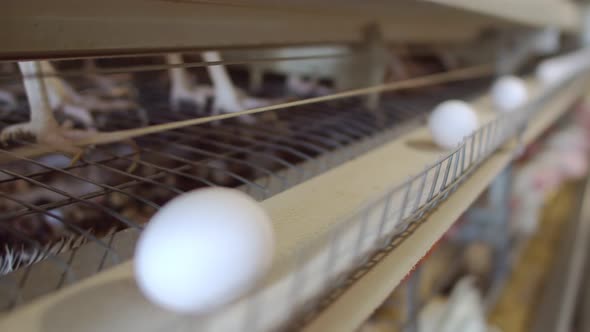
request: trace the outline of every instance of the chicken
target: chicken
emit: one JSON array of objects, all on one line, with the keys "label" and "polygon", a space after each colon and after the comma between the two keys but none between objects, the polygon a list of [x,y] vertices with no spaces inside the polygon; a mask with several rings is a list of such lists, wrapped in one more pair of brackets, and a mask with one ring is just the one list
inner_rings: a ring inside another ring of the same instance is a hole
[{"label": "chicken", "polygon": [[[58,77],[55,68],[47,61],[27,61],[18,63],[23,77],[25,91],[31,111],[31,118],[30,122],[13,125],[6,128],[0,133],[0,143],[4,143],[23,134],[35,137],[38,143],[48,145],[56,148],[60,151],[67,152],[80,151],[72,146],[71,140],[82,138],[94,133],[95,121],[91,112],[108,112],[133,110],[142,111],[137,103],[131,100],[106,98],[89,94],[84,95],[79,93],[63,79]],[[60,109],[65,115],[77,121],[90,130],[72,130],[72,125],[69,121],[60,126],[53,115],[53,111]],[[116,91],[110,89],[114,93],[120,93]]]},{"label": "chicken", "polygon": [[[321,79],[331,80],[334,84],[335,88],[339,90],[358,87],[358,81],[366,77],[366,67],[355,57],[337,57],[332,58],[302,59],[287,61],[272,61],[256,62],[249,65],[251,78],[251,89],[256,90],[260,89],[263,73],[270,73],[282,74],[287,77],[286,84],[287,93],[299,97],[317,96],[332,93],[329,88],[319,83]],[[351,52],[351,48],[345,47],[330,46],[322,47],[315,46],[313,47],[288,47],[272,50],[257,50],[247,51],[248,58],[257,59],[276,59],[296,57],[309,57],[318,56],[323,57],[333,55],[343,55]],[[244,58],[244,50],[233,53],[227,53],[231,60],[239,60]]]},{"label": "chicken", "polygon": [[[272,102],[265,99],[253,97],[240,89],[235,87],[226,69],[223,65],[208,65],[207,69],[213,86],[203,85],[196,85],[190,77],[186,69],[179,66],[170,68],[169,71],[171,82],[170,102],[173,110],[178,110],[182,101],[189,102],[201,109],[205,107],[209,98],[213,98],[212,114],[232,113],[254,108],[269,106]],[[200,54],[206,62],[221,62],[221,55],[215,51],[208,51]],[[167,63],[171,65],[183,64],[180,54],[169,54],[166,58]],[[246,115],[238,118],[247,123],[254,123],[254,117]]]},{"label": "chicken", "polygon": [[315,97],[328,95],[332,93],[332,89],[328,87],[321,84],[318,79],[314,79],[307,76],[301,76],[297,74],[289,74],[287,80],[287,89],[288,93],[292,94],[297,97],[302,97],[306,98],[311,97]]},{"label": "chicken", "polygon": [[[38,143],[48,145],[53,147],[60,151],[72,153],[77,153],[80,151],[72,145],[72,140],[86,135],[90,132],[72,129],[65,126],[61,126],[54,117],[51,107],[51,97],[55,102],[61,90],[56,90],[56,88],[66,88],[66,85],[60,85],[54,78],[48,79],[43,79],[38,77],[42,71],[43,65],[43,61],[26,61],[24,62],[19,62],[19,67],[23,76],[24,85],[31,112],[30,118],[29,122],[12,125],[4,128],[0,134],[0,142],[6,142],[21,135],[30,135],[35,137]],[[50,95],[47,90],[46,83],[58,84],[51,89],[54,92]]]},{"label": "chicken", "polygon": [[87,92],[104,97],[111,98],[133,98],[137,97],[137,91],[131,83],[132,74],[128,73],[119,74],[106,76],[97,74],[98,68],[93,59],[84,59],[84,69],[88,72],[87,77],[96,87],[96,91],[93,89]]},{"label": "chicken", "polygon": [[[199,109],[205,109],[208,99],[214,97],[213,88],[208,85],[196,85],[185,68],[181,66],[169,68],[169,73],[171,82],[170,99],[170,103],[173,111],[178,111],[182,103],[185,102],[192,104]],[[183,62],[181,54],[168,54],[166,57],[167,64],[172,65],[181,65]]]},{"label": "chicken", "polygon": [[[141,126],[146,126],[150,123],[147,111],[134,101],[139,97],[138,91],[133,84],[133,77],[132,73],[125,73],[111,74],[107,76],[96,73],[99,71],[94,59],[86,59],[84,62],[84,68],[87,73],[85,77],[93,84],[93,87],[80,92],[81,99],[88,102],[87,108],[91,111],[99,111],[103,113],[111,111],[124,111],[131,110],[135,111]],[[95,122],[101,127],[104,123],[105,118],[98,117]]]},{"label": "chicken", "polygon": [[116,99],[112,100],[106,99],[92,95],[82,95],[78,93],[65,81],[57,76],[55,68],[47,61],[40,61],[41,71],[43,74],[48,76],[43,79],[47,88],[50,108],[54,110],[59,108],[66,114],[79,121],[87,127],[94,127],[94,121],[91,114],[92,111],[102,112],[123,111],[139,108],[135,102],[123,99]]},{"label": "chicken", "polygon": [[22,94],[22,88],[19,84],[15,84],[16,79],[12,79],[12,77],[17,78],[15,74],[16,70],[15,66],[11,63],[5,62],[0,62],[0,75],[3,75],[0,79],[1,86],[0,91],[0,109],[4,109],[11,110],[17,108],[17,97]]},{"label": "chicken", "polygon": [[[213,114],[228,113],[232,113],[241,111],[247,109],[262,107],[270,105],[270,101],[264,99],[252,97],[248,95],[244,92],[234,87],[225,67],[222,65],[211,65],[207,67],[213,85],[214,91]],[[202,53],[203,59],[208,62],[221,62],[221,57],[218,52],[212,51]],[[253,118],[244,116],[242,119],[248,122],[252,122]]]},{"label": "chicken", "polygon": [[454,287],[450,297],[446,299],[439,297],[430,300],[427,304],[421,311],[419,317],[418,331],[435,331],[444,332],[451,331],[482,332],[490,330],[485,318],[482,298],[478,289],[474,285],[474,280],[470,277],[465,277],[458,281]]}]

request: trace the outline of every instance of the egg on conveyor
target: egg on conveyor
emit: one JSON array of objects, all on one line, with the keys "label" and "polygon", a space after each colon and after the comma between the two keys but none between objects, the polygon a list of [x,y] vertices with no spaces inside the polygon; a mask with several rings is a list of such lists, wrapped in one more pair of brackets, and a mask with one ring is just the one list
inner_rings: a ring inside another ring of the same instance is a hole
[{"label": "egg on conveyor", "polygon": [[565,80],[571,74],[568,66],[559,63],[555,61],[548,60],[539,64],[536,68],[535,73],[536,79],[546,86],[551,86],[556,85]]},{"label": "egg on conveyor", "polygon": [[491,96],[495,109],[502,112],[509,112],[514,110],[525,104],[528,98],[528,93],[526,85],[520,78],[513,76],[504,76],[496,80],[491,89]]},{"label": "egg on conveyor", "polygon": [[537,66],[535,74],[538,80],[543,84],[547,86],[556,85],[568,79],[581,72],[588,70],[590,67],[590,48],[583,48],[573,52],[563,55],[547,59],[543,61]]},{"label": "egg on conveyor", "polygon": [[225,188],[210,188],[197,190],[180,195],[161,208],[153,217],[141,235],[136,248],[134,266],[136,280],[139,288],[146,297],[157,305],[176,312],[197,314],[207,313],[233,301],[251,290],[266,273],[271,265],[274,248],[274,237],[270,219],[256,201],[239,191]]},{"label": "egg on conveyor", "polygon": [[469,104],[459,100],[449,100],[437,105],[430,115],[428,121],[428,127],[432,136],[433,141],[439,146],[446,149],[451,149],[457,147],[461,142],[463,138],[473,133],[478,127],[478,121],[477,116]]}]

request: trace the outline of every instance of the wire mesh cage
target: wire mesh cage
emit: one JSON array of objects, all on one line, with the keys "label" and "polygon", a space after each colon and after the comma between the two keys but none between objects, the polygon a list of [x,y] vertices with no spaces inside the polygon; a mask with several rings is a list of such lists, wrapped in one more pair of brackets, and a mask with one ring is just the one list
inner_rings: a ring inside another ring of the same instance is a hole
[{"label": "wire mesh cage", "polygon": [[[248,115],[170,130],[104,145],[96,145],[74,164],[66,154],[52,152],[38,156],[20,152],[39,146],[26,138],[13,137],[6,148],[1,150],[2,240],[3,255],[0,261],[3,288],[2,307],[6,310],[91,275],[132,257],[133,246],[139,233],[152,214],[171,198],[186,191],[207,186],[237,187],[258,199],[262,200],[361,154],[420,122],[431,107],[450,96],[465,98],[475,93],[486,84],[485,78],[465,82],[445,83],[429,92],[384,95],[379,112],[368,112],[361,94],[344,99],[335,99],[293,106],[289,111],[270,111],[244,119]],[[106,133],[132,129],[144,125],[152,126],[190,120],[207,114],[209,105],[188,105],[188,109],[171,110],[166,80],[161,77],[170,71],[195,67],[199,69],[218,62],[188,62],[177,64],[151,64],[152,59],[116,58],[61,61],[60,70],[48,67],[40,74],[49,86],[53,79],[68,89],[80,91],[74,99],[91,98],[84,102],[65,100],[55,113],[58,118],[76,128],[88,127]],[[20,97],[9,102],[1,114],[3,129],[27,121],[28,104]],[[114,86],[121,89],[98,101],[93,93],[101,83],[113,89],[113,81],[131,73],[137,73],[136,88],[131,89],[128,83]],[[15,95],[22,94],[21,75],[11,73],[10,64],[4,64],[3,87]],[[93,117],[74,106],[101,107],[108,102],[114,110],[100,111]],[[282,90],[271,79],[261,94],[272,95]],[[300,61],[314,57],[292,57],[282,61]],[[96,67],[109,59],[116,64],[109,67]],[[240,86],[240,71],[234,77]],[[322,55],[319,59],[338,57]]]},{"label": "wire mesh cage", "polygon": [[[132,93],[138,100],[126,104],[122,112],[99,112],[90,125],[105,141],[80,140],[94,147],[73,163],[70,158],[26,139],[13,139],[0,155],[0,308],[6,311],[132,258],[135,242],[151,215],[170,199],[186,191],[209,186],[236,187],[259,200],[263,200],[356,157],[418,125],[433,106],[447,99],[469,99],[489,86],[489,70],[445,72],[378,86],[331,93],[300,100],[283,100],[275,105],[262,106],[232,113],[206,116],[213,100],[205,100],[204,110],[182,109],[172,111],[162,71],[179,68],[178,64],[150,66],[143,64],[122,68],[63,72],[63,77],[72,77],[71,81],[81,92],[85,83],[72,79],[82,74],[116,74],[141,73],[142,83]],[[432,211],[494,151],[516,135],[537,110],[533,104],[516,112],[499,116],[465,139],[460,146],[400,185],[367,203],[366,207],[298,252],[287,264],[273,267],[273,277],[247,298],[236,303],[219,315],[191,320],[187,324],[210,330],[265,330],[300,327],[308,322],[383,257],[408,237]],[[17,99],[13,110],[0,112],[1,128],[26,121],[26,102]],[[63,107],[56,115],[68,121],[72,113],[78,114],[71,128],[88,125],[90,120],[74,108]],[[365,95],[381,93],[378,109],[368,110]],[[185,67],[213,66],[221,64],[214,61],[209,63],[187,63]],[[269,84],[266,95],[275,95],[282,89]],[[14,86],[15,76],[7,74],[1,78]],[[135,135],[138,125],[155,129]],[[387,91],[429,86],[418,91]],[[43,79],[55,78],[61,74],[44,73]],[[119,97],[111,96],[100,102],[121,101]],[[117,131],[129,134],[112,139]]]}]

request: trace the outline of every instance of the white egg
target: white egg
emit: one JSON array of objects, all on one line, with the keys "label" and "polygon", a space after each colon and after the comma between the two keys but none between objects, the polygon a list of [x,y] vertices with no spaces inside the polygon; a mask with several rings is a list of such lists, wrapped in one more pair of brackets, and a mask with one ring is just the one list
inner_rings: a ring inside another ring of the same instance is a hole
[{"label": "white egg", "polygon": [[461,142],[463,138],[473,133],[478,127],[478,121],[476,113],[472,109],[470,105],[460,100],[448,100],[438,105],[432,112],[428,120],[428,126],[434,142],[439,146],[448,149],[454,148]]},{"label": "white egg", "polygon": [[496,109],[503,112],[509,112],[514,110],[525,104],[528,98],[528,91],[525,82],[516,76],[502,76],[493,85],[491,91],[491,95],[493,103]]},{"label": "white egg", "polygon": [[535,73],[538,80],[545,85],[554,85],[560,83],[576,74],[586,70],[590,67],[590,48],[583,48],[573,52],[563,55],[545,60],[538,65]]},{"label": "white egg", "polygon": [[546,86],[550,86],[558,84],[567,78],[570,74],[568,66],[555,61],[548,60],[539,64],[536,68],[535,73],[536,79],[544,85]]},{"label": "white egg", "polygon": [[134,266],[136,280],[139,288],[148,299],[166,309],[182,313],[200,314],[210,312],[237,299],[252,289],[266,273],[271,265],[274,248],[274,237],[270,219],[256,201],[239,191],[225,188],[209,188],[189,192],[179,196],[168,203],[155,214],[141,235],[136,248]]}]

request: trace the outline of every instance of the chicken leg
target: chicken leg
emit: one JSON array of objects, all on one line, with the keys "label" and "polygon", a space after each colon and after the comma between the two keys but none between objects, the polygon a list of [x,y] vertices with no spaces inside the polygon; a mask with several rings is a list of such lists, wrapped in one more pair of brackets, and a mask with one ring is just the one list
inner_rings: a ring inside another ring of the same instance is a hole
[{"label": "chicken leg", "polygon": [[89,91],[92,93],[101,96],[112,98],[132,98],[137,96],[137,92],[131,83],[132,83],[132,75],[129,73],[117,74],[113,75],[113,74],[107,76],[98,74],[97,73],[99,69],[96,64],[94,59],[85,59],[83,66],[88,73],[88,78],[93,82],[96,88]]},{"label": "chicken leg", "polygon": [[107,100],[92,95],[84,96],[79,94],[66,82],[57,76],[55,68],[47,61],[40,61],[41,72],[46,76],[43,79],[47,88],[50,108],[53,109],[61,108],[64,113],[78,120],[87,127],[94,127],[94,121],[90,111],[105,112],[121,111],[133,109],[138,109],[139,107],[135,102],[123,99]]},{"label": "chicken leg", "polygon": [[42,69],[42,64],[38,61],[27,61],[25,62],[19,62],[19,67],[23,76],[25,90],[29,104],[31,113],[29,122],[14,125],[6,127],[0,134],[0,142],[4,143],[11,139],[24,135],[30,135],[35,137],[38,143],[52,146],[63,152],[78,153],[79,149],[72,144],[72,140],[86,136],[91,133],[87,131],[76,130],[60,126],[54,117],[50,104],[50,99],[45,84],[46,80],[39,77]]},{"label": "chicken leg", "polygon": [[[248,109],[267,106],[272,103],[268,100],[252,97],[240,90],[234,87],[227,71],[223,65],[209,65],[207,68],[213,85],[215,98],[213,104],[213,114],[228,113],[233,113]],[[208,62],[217,62],[221,61],[221,57],[219,53],[215,51],[208,51],[201,54],[204,60]],[[242,120],[247,123],[254,123],[254,117],[250,116],[241,116]]]},{"label": "chicken leg", "polygon": [[[170,103],[173,111],[178,111],[182,102],[187,102],[193,104],[200,109],[204,109],[208,99],[214,96],[212,87],[205,85],[195,85],[188,72],[184,67],[177,66],[169,68],[169,73],[171,82],[170,99]],[[167,64],[172,65],[179,65],[183,63],[182,56],[176,53],[174,54],[168,54],[166,57]]]}]

